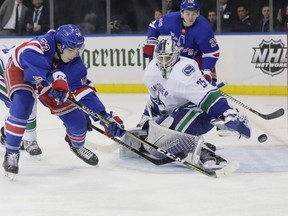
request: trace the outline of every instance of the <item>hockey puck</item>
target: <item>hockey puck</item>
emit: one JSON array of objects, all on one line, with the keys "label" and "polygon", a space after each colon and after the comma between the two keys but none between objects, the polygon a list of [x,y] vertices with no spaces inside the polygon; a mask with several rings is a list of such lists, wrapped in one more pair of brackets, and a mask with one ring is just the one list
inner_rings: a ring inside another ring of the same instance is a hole
[{"label": "hockey puck", "polygon": [[266,141],[267,141],[268,138],[266,134],[262,134],[258,137],[258,141],[261,143],[262,143]]}]

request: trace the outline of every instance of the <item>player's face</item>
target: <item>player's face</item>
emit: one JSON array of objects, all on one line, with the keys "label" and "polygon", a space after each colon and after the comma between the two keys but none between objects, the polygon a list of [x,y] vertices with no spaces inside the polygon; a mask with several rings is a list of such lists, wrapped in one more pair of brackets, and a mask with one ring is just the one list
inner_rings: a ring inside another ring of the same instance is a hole
[{"label": "player's face", "polygon": [[189,10],[185,10],[182,12],[182,16],[184,20],[184,25],[187,27],[191,26],[196,20],[198,16],[198,12],[195,10],[191,11]]},{"label": "player's face", "polygon": [[64,52],[60,54],[61,60],[65,63],[67,63],[71,61],[76,57],[80,55],[79,54],[80,48],[73,48],[75,49],[70,48],[66,48],[62,51]]}]

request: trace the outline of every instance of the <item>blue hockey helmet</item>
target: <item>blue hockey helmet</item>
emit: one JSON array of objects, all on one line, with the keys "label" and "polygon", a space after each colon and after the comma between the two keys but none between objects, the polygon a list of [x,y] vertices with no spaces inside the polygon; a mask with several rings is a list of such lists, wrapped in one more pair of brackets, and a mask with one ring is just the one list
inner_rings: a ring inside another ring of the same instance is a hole
[{"label": "blue hockey helmet", "polygon": [[63,52],[64,49],[68,47],[69,48],[76,49],[74,48],[79,48],[83,47],[84,43],[84,38],[81,32],[77,26],[72,24],[67,24],[69,25],[63,25],[59,27],[56,31],[55,37],[55,41],[61,43],[61,50],[59,51]]},{"label": "blue hockey helmet", "polygon": [[156,62],[158,67],[162,73],[162,75],[164,78],[168,78],[169,75],[173,68],[173,67],[175,64],[179,59],[180,53],[178,47],[177,47],[175,42],[173,41],[171,37],[167,37],[169,38],[165,38],[159,41],[158,44],[155,49],[154,56]]},{"label": "blue hockey helmet", "polygon": [[200,10],[200,6],[199,5],[198,0],[182,0],[180,7],[180,11],[187,10],[194,10],[198,11]]}]

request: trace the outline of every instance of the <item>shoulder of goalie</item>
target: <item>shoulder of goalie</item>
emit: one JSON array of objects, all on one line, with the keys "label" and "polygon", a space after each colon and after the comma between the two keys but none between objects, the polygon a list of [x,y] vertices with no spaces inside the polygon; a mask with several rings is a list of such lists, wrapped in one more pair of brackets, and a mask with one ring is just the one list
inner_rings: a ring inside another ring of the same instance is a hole
[{"label": "shoulder of goalie", "polygon": [[225,111],[222,116],[221,116],[217,119],[215,119],[211,120],[211,124],[212,124],[221,130],[225,130],[230,131],[234,133],[236,132],[241,138],[241,135],[245,137],[246,138],[250,138],[251,134],[249,123],[249,122],[246,116],[238,111],[237,109],[232,109],[232,108]]},{"label": "shoulder of goalie", "polygon": [[[174,119],[171,117],[167,117],[159,126],[154,120],[147,121],[143,128],[138,128],[129,131],[140,138],[145,140],[171,153],[176,155],[181,158],[185,158],[189,155],[189,161],[196,165],[200,165],[200,156],[203,144],[203,137],[195,136],[175,131],[167,128],[173,123]],[[155,149],[151,147],[143,146],[139,141],[132,139],[129,136],[125,135],[121,140],[135,149],[140,151],[151,155],[151,157],[159,159],[167,158],[169,163],[174,161],[159,152]],[[120,158],[133,158],[140,156],[126,148],[120,145]]]}]

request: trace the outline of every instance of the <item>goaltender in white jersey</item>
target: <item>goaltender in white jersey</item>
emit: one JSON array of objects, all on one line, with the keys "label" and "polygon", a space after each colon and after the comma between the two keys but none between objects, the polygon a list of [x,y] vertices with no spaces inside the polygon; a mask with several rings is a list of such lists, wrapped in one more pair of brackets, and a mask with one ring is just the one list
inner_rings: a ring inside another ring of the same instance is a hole
[{"label": "goaltender in white jersey", "polygon": [[[187,153],[192,152],[194,157],[199,157],[201,161],[196,161],[192,159],[192,162],[207,168],[220,168],[226,165],[227,161],[215,153],[215,145],[196,142],[192,143],[170,142],[168,144],[167,139],[164,144],[160,139],[164,136],[170,136],[169,133],[173,133],[189,135],[194,137],[203,135],[209,131],[215,126],[222,129],[233,131],[246,138],[250,138],[250,130],[248,121],[246,117],[230,107],[226,99],[221,93],[218,88],[211,85],[203,76],[196,61],[185,57],[180,57],[178,49],[170,37],[159,41],[154,53],[154,58],[145,69],[144,76],[144,82],[148,89],[150,96],[150,100],[144,111],[142,118],[138,126],[143,126],[142,130],[147,130],[146,140],[157,142],[155,144],[173,154],[179,154],[184,152],[183,156],[187,156]],[[163,158],[163,156],[150,149],[144,149],[157,158]],[[150,121],[145,124],[153,116],[154,123]],[[153,138],[150,137],[153,132]],[[139,150],[143,149],[142,145]],[[152,131],[157,130],[157,133]]]}]

